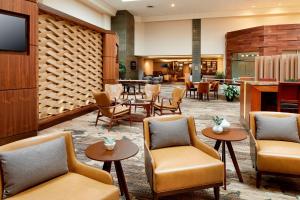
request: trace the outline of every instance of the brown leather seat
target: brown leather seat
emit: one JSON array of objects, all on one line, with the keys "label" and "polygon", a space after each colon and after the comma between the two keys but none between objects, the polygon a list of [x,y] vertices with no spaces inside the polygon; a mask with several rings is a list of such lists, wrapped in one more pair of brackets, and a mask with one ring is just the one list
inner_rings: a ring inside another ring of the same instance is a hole
[{"label": "brown leather seat", "polygon": [[148,118],[144,120],[145,156],[145,166],[148,179],[154,195],[155,200],[159,197],[182,192],[189,190],[194,190],[212,187],[214,187],[215,197],[219,199],[219,186],[223,185],[224,171],[224,164],[220,160],[218,152],[209,146],[199,140],[196,134],[195,125],[193,117],[188,118],[189,133],[190,135],[192,146],[179,146],[150,150],[150,143],[149,120],[154,119],[164,121],[169,121],[182,118],[184,116],[178,115],[170,115],[168,116],[164,116]]},{"label": "brown leather seat", "polygon": [[[67,152],[67,156],[69,172],[65,175],[59,176],[49,181],[43,183],[17,194],[7,199],[10,200],[78,200],[86,199],[93,200],[119,200],[119,191],[117,187],[113,185],[113,181],[110,174],[102,170],[82,164],[77,160],[75,156],[71,133],[67,132],[63,133],[59,133],[43,135],[30,138],[11,143],[0,147],[0,152],[6,151],[10,151],[52,140],[59,137],[65,137]],[[0,179],[0,186],[2,186],[2,179]],[[2,190],[0,190],[0,194],[2,197]]]},{"label": "brown leather seat", "polygon": [[281,117],[296,116],[298,119],[298,127],[300,127],[300,115],[291,113],[271,112],[250,112],[250,127],[251,131],[250,138],[250,144],[251,156],[253,164],[256,169],[257,173],[256,178],[256,186],[260,188],[261,177],[263,174],[286,175],[300,176],[300,144],[298,143],[282,141],[268,140],[256,140],[256,128],[255,115],[264,115],[276,117]]}]

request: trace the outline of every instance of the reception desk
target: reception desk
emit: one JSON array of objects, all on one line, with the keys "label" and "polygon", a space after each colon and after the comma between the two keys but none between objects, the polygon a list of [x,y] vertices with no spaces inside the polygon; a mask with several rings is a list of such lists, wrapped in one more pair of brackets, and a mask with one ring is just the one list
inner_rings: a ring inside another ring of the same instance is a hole
[{"label": "reception desk", "polygon": [[278,86],[278,82],[273,82],[251,81],[243,81],[242,83],[241,81],[240,92],[240,119],[242,124],[247,128],[249,128],[249,112],[254,111],[277,111],[277,100]]}]

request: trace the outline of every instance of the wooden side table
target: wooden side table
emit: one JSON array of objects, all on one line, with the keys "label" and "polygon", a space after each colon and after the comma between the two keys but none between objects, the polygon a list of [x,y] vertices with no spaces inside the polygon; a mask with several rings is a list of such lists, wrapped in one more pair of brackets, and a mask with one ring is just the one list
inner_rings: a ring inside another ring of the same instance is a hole
[{"label": "wooden side table", "polygon": [[222,160],[224,163],[224,188],[226,191],[226,162],[225,147],[226,145],[228,149],[233,163],[240,182],[243,182],[243,180],[239,167],[233,148],[231,142],[234,141],[241,141],[246,139],[247,137],[246,131],[242,129],[236,128],[228,128],[230,129],[224,131],[223,133],[217,134],[213,132],[212,128],[207,128],[203,130],[202,129],[202,134],[207,137],[213,139],[217,140],[216,141],[214,148],[218,151],[220,147],[221,143],[222,145]]},{"label": "wooden side table", "polygon": [[123,140],[116,141],[116,144],[114,150],[110,151],[105,149],[104,142],[102,141],[98,142],[89,146],[85,151],[86,156],[91,159],[93,160],[102,161],[104,162],[103,169],[104,170],[110,173],[112,164],[113,161],[114,163],[116,172],[121,193],[121,195],[125,195],[126,200],[129,200],[130,198],[123,170],[121,163],[121,160],[127,159],[137,154],[139,150],[138,146],[129,140],[127,139],[121,139]]}]

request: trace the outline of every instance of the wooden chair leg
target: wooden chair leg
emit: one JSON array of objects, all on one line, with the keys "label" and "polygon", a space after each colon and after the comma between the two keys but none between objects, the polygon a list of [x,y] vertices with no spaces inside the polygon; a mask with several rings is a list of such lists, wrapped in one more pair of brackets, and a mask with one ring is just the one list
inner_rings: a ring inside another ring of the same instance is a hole
[{"label": "wooden chair leg", "polygon": [[215,200],[219,200],[220,198],[220,187],[214,187],[214,192]]},{"label": "wooden chair leg", "polygon": [[209,102],[209,93],[207,93],[207,99]]},{"label": "wooden chair leg", "polygon": [[96,119],[95,125],[96,127],[100,116],[100,110],[99,108],[98,113]]},{"label": "wooden chair leg", "polygon": [[108,130],[111,130],[113,124],[113,120],[115,119],[111,119],[109,123],[109,127]]},{"label": "wooden chair leg", "polygon": [[256,187],[259,188],[260,188],[262,175],[261,172],[257,171],[256,174]]}]

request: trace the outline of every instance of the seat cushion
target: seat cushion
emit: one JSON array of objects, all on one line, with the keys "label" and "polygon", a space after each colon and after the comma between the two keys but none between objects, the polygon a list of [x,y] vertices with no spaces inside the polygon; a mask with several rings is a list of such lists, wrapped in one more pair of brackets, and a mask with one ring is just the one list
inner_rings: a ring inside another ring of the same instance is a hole
[{"label": "seat cushion", "polygon": [[[177,107],[178,106],[175,106],[166,101],[163,103],[163,109],[175,109],[176,111]],[[160,110],[161,106],[161,102],[155,102],[154,107],[159,108]]]},{"label": "seat cushion", "polygon": [[154,190],[158,193],[190,188],[223,182],[223,163],[219,160],[212,157],[192,146],[181,146],[179,147],[173,147],[165,148],[161,149],[151,150],[155,165],[154,174]]},{"label": "seat cushion", "polygon": [[257,166],[258,170],[268,172],[273,172],[287,174],[291,174],[300,175],[300,144],[291,142],[280,141],[264,140],[257,140],[259,149],[257,153]]},{"label": "seat cushion", "polygon": [[119,200],[119,191],[117,187],[112,185],[105,184],[89,178],[78,174],[72,173],[68,173],[58,177],[49,181],[27,190],[12,197],[6,200],[41,200],[41,199],[46,200],[81,200],[85,199],[92,200]]}]

